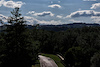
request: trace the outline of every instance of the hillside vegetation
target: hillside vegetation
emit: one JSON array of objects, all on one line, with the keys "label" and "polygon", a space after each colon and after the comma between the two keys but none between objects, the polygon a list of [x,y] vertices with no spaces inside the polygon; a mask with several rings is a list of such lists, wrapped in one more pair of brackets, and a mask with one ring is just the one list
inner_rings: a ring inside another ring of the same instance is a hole
[{"label": "hillside vegetation", "polygon": [[12,25],[8,26],[7,25],[7,29],[0,33],[0,67],[8,67],[6,66],[13,67],[31,67],[31,66],[36,64],[36,60],[38,59],[38,53],[56,54],[59,54],[63,56],[65,60],[61,62],[63,62],[65,66],[66,67],[100,67],[100,27],[91,27],[93,26],[78,28],[68,28],[68,29],[64,31],[60,31],[56,32],[57,31],[51,31],[40,29],[37,28],[38,24],[35,28],[31,29],[26,28],[26,25],[24,19],[19,12],[19,8],[16,8],[11,12],[14,17],[10,17],[12,18],[8,20],[8,23]]}]

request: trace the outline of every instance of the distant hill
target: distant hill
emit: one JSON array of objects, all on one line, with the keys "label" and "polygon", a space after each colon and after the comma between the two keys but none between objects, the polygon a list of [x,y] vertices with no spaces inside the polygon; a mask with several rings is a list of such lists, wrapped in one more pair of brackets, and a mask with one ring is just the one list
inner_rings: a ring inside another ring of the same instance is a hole
[{"label": "distant hill", "polygon": [[68,24],[56,25],[41,25],[40,24],[39,29],[42,29],[52,31],[64,31],[68,29],[69,28],[76,28],[89,27],[99,27],[100,25],[95,23],[93,24],[81,23],[70,23],[72,24]]},{"label": "distant hill", "polygon": [[[95,23],[94,24],[84,23],[69,23],[71,24],[67,24],[57,25],[40,25],[36,28],[40,29],[52,31],[64,31],[68,29],[69,28],[76,28],[89,27],[99,27],[100,25]],[[27,25],[26,28],[33,29],[37,26]],[[5,29],[7,28],[4,26],[0,26],[0,31],[4,30]]]}]

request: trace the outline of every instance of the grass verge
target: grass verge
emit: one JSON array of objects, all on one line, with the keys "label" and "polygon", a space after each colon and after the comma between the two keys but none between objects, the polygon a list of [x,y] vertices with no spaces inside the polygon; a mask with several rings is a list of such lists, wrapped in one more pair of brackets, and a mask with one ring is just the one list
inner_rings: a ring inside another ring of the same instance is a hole
[{"label": "grass verge", "polygon": [[41,55],[52,58],[58,66],[59,67],[66,67],[61,63],[61,59],[57,56],[52,54],[47,54],[41,53]]}]

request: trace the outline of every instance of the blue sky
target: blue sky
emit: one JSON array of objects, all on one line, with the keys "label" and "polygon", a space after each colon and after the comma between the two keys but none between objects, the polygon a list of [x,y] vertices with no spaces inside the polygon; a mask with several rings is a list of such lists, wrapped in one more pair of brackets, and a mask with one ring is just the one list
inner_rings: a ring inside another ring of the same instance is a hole
[{"label": "blue sky", "polygon": [[76,23],[99,23],[100,25],[100,0],[0,0],[0,19],[4,20],[2,21],[6,23],[8,21],[4,19],[7,18],[11,15],[10,11],[12,11],[15,7],[19,7],[21,11],[22,14],[27,22],[27,24],[33,25],[36,24],[48,24],[52,25],[50,24],[55,25],[61,24]]}]

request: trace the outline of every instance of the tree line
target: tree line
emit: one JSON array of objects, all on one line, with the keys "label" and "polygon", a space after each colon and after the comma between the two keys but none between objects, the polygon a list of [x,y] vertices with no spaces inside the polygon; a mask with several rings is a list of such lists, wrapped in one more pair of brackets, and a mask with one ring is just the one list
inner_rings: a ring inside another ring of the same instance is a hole
[{"label": "tree line", "polygon": [[42,30],[37,29],[31,30],[32,36],[31,34],[32,38],[33,39],[35,39],[33,40],[38,42],[39,52],[45,53],[58,54],[62,55],[65,59],[63,62],[65,63],[66,67],[82,67],[86,66],[91,67],[98,67],[100,66],[99,62],[100,63],[99,59],[100,61],[100,27],[85,27],[81,28],[72,28],[68,29],[65,31],[56,32],[52,31]]},{"label": "tree line", "polygon": [[25,18],[20,16],[22,15],[19,13],[19,8],[15,8],[11,13],[12,13],[12,17],[10,17],[9,21],[8,19],[8,23],[11,25],[8,25],[6,30],[4,32],[0,33],[0,67],[4,67],[8,66],[13,67],[31,67],[32,64],[35,64],[35,62],[38,58],[38,53],[46,53],[55,54],[59,54],[63,56],[65,60],[63,61],[62,61],[65,65],[65,67],[86,67],[84,66],[93,67],[100,67],[100,49],[100,27],[92,27],[74,28],[70,28],[65,31],[59,31],[59,32],[43,30],[36,28],[37,26],[33,29],[28,29],[24,26],[26,26],[24,19]]}]

